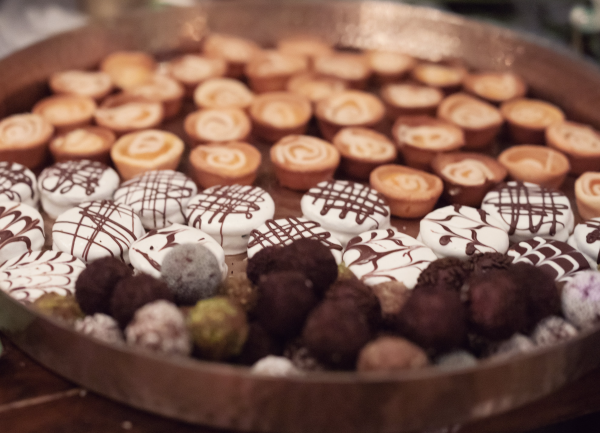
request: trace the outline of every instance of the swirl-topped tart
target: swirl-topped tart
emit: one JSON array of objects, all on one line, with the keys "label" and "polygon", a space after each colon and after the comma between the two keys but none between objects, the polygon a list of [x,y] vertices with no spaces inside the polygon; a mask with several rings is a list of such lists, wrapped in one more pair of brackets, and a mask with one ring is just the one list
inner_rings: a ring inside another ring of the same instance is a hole
[{"label": "swirl-topped tart", "polygon": [[403,53],[391,51],[374,50],[367,52],[366,56],[376,80],[380,83],[385,83],[399,81],[415,67],[417,61],[412,57]]},{"label": "swirl-topped tart", "polygon": [[209,57],[214,57],[224,59],[227,63],[227,70],[226,75],[230,77],[237,78],[243,75],[245,65],[254,57],[261,52],[261,48],[252,40],[225,34],[211,33],[205,38],[203,46],[203,53]]},{"label": "swirl-topped tart", "polygon": [[125,89],[146,83],[151,79],[157,67],[157,63],[153,57],[147,53],[138,51],[119,51],[110,54],[104,58],[100,66],[101,71],[105,72],[110,76],[113,83],[121,89]]},{"label": "swirl-topped tart", "polygon": [[9,201],[0,201],[0,264],[30,251],[38,251],[42,249],[45,241],[44,222],[39,212],[32,207],[24,203]]},{"label": "swirl-topped tart", "polygon": [[299,94],[309,99],[314,104],[323,99],[339,91],[346,90],[347,86],[346,82],[337,78],[319,75],[312,72],[308,72],[292,76],[287,83],[286,88],[288,91]]},{"label": "swirl-topped tart", "polygon": [[333,51],[331,45],[316,36],[310,35],[297,35],[293,36],[287,37],[278,40],[277,44],[277,48],[280,52],[303,56],[312,61],[316,57],[330,55]]},{"label": "swirl-topped tart", "polygon": [[583,219],[588,220],[593,218],[600,217],[600,172],[586,172],[577,179],[574,187],[577,207],[580,215]]},{"label": "swirl-topped tart", "polygon": [[239,81],[229,78],[213,78],[202,83],[195,89],[193,97],[196,105],[200,108],[236,108],[245,109],[249,107],[254,99],[254,95],[246,85]]},{"label": "swirl-topped tart", "polygon": [[517,145],[509,148],[502,152],[498,157],[498,162],[502,164],[508,171],[510,178],[525,182],[529,182],[551,188],[559,188],[562,184],[570,168],[568,159],[561,153],[553,149],[547,147],[534,145]]},{"label": "swirl-topped tart", "polygon": [[472,73],[466,76],[463,84],[464,90],[481,98],[493,103],[499,103],[518,98],[524,97],[527,92],[527,86],[524,80],[519,76],[511,72],[484,72],[482,73]]},{"label": "swirl-topped tart", "polygon": [[167,74],[182,84],[186,90],[187,96],[192,96],[194,91],[198,85],[212,78],[216,78],[224,76],[227,68],[227,64],[225,60],[221,58],[208,57],[194,54],[185,54],[169,61],[167,64]]},{"label": "swirl-topped tart", "polygon": [[503,103],[500,108],[501,112],[508,124],[510,134],[515,142],[521,144],[543,144],[545,137],[545,132],[546,128],[555,123],[560,123],[565,120],[565,116],[562,110],[556,106],[545,101],[524,98],[520,98]]},{"label": "swirl-topped tart", "polygon": [[150,101],[144,98],[125,94],[119,94],[117,95],[108,97],[104,100],[96,111],[94,117],[96,123],[113,131],[118,134],[123,134],[129,132],[151,128],[160,124],[164,118],[164,107],[162,103],[154,101]]},{"label": "swirl-topped tart", "polygon": [[104,72],[97,71],[68,70],[55,73],[49,78],[49,85],[53,92],[59,94],[68,94],[91,97],[96,100],[100,100],[109,94],[113,88],[113,84],[110,75]]},{"label": "swirl-topped tart", "polygon": [[309,100],[299,94],[288,92],[268,92],[256,96],[250,107],[249,113],[254,127],[253,132],[259,137],[270,142],[274,142],[288,135],[297,134],[303,134],[312,115],[312,108]]},{"label": "swirl-topped tart", "polygon": [[368,80],[372,73],[369,62],[365,55],[359,54],[335,52],[328,55],[324,55],[316,57],[313,62],[313,70],[317,73],[326,76],[337,78],[347,82],[350,88],[361,90],[365,88]]},{"label": "swirl-topped tart", "polygon": [[32,113],[37,114],[43,117],[56,128],[57,131],[67,131],[77,127],[86,125],[90,123],[93,117],[97,107],[95,100],[87,96],[73,95],[55,95],[39,100],[32,109]]},{"label": "swirl-topped tart", "polygon": [[256,178],[257,171],[261,163],[262,158],[260,152],[253,146],[247,143],[241,142],[233,142],[221,144],[212,144],[204,146],[198,146],[190,153],[189,160],[193,170],[193,176],[196,182],[205,189],[216,185],[231,185],[236,184],[247,185],[251,185]]},{"label": "swirl-topped tart", "polygon": [[126,94],[145,99],[149,101],[158,102],[163,105],[165,119],[169,119],[177,115],[181,109],[184,92],[183,86],[176,80],[166,75],[156,73],[146,82],[129,88],[124,92]]},{"label": "swirl-topped tart", "polygon": [[115,134],[109,129],[103,127],[93,126],[83,126],[59,135],[52,139],[49,148],[53,157],[56,162],[61,162],[69,160],[83,160],[81,159],[93,160],[108,164],[110,161],[110,150],[116,139]]},{"label": "swirl-topped tart", "polygon": [[440,63],[430,63],[424,62],[415,66],[412,71],[412,77],[418,82],[427,86],[438,88],[448,92],[457,89],[462,85],[463,81],[467,74],[467,70],[463,66]]},{"label": "swirl-topped tart", "polygon": [[287,82],[291,76],[308,70],[308,62],[305,56],[272,50],[265,50],[250,60],[245,67],[245,73],[248,78],[252,90],[259,93],[285,90]]},{"label": "swirl-topped tart", "polygon": [[193,140],[195,144],[210,143],[221,143],[235,141],[244,141],[248,138],[252,126],[250,120],[244,111],[238,108],[208,108],[195,111],[187,115],[184,121],[184,129],[188,136]]},{"label": "swirl-topped tart", "polygon": [[25,203],[33,207],[37,206],[39,195],[37,187],[37,181],[35,175],[27,168],[20,164],[7,161],[0,161],[0,202],[8,201]]},{"label": "swirl-topped tart", "polygon": [[596,269],[600,261],[600,218],[594,218],[579,224],[575,228],[573,233],[568,240],[568,244],[583,254],[588,260],[592,269]]},{"label": "swirl-topped tart", "polygon": [[571,173],[579,175],[587,171],[594,171],[600,169],[600,133],[589,125],[581,124],[574,122],[566,121],[564,122],[555,123],[547,127],[545,134],[545,141],[548,146],[564,153],[569,160]]},{"label": "swirl-topped tart", "polygon": [[18,163],[30,168],[35,168],[44,162],[47,152],[47,145],[54,131],[54,127],[40,115],[27,113],[25,114],[18,114],[6,117],[0,121],[0,161],[8,161]]},{"label": "swirl-topped tart", "polygon": [[387,116],[394,121],[398,116],[413,115],[422,115],[435,116],[439,104],[444,99],[444,95],[442,91],[436,88],[410,83],[389,83],[381,88],[380,95],[386,107]]}]

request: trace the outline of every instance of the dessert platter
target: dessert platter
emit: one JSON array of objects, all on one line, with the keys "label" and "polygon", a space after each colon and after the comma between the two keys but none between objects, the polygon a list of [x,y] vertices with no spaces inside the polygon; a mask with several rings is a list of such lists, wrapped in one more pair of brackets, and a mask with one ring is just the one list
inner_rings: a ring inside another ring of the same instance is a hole
[{"label": "dessert platter", "polygon": [[0,330],[27,354],[59,375],[119,402],[179,420],[241,431],[415,431],[454,426],[512,409],[542,397],[600,365],[600,271],[600,132],[600,69],[566,50],[525,35],[432,10],[384,2],[319,3],[207,2],[194,7],[140,12],[59,35],[0,60],[0,290]]}]

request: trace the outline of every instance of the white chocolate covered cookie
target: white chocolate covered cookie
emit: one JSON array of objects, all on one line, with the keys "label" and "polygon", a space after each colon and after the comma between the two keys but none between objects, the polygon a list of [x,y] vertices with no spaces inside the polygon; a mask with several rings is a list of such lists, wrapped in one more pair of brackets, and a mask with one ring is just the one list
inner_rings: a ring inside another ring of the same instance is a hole
[{"label": "white chocolate covered cookie", "polygon": [[39,212],[29,205],[22,203],[8,201],[0,202],[0,264],[14,257],[19,256],[29,251],[37,251],[42,249],[45,239],[44,222]]},{"label": "white chocolate covered cookie", "polygon": [[568,240],[568,244],[583,254],[588,260],[592,269],[596,269],[600,261],[600,218],[593,218],[576,226],[573,233]]},{"label": "white chocolate covered cookie", "polygon": [[24,203],[36,208],[39,198],[36,177],[29,169],[22,165],[17,163],[6,161],[0,161],[0,202],[5,201],[11,201]]}]

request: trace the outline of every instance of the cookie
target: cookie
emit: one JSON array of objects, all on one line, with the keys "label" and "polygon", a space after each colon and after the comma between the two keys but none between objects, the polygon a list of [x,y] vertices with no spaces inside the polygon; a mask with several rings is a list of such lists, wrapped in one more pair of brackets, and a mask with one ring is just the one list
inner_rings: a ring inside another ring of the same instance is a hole
[{"label": "cookie", "polygon": [[39,198],[39,194],[37,186],[37,180],[34,174],[29,169],[22,165],[17,163],[6,161],[0,161],[0,202],[7,201],[20,202],[36,208]]},{"label": "cookie", "polygon": [[594,218],[577,225],[568,240],[568,244],[583,254],[588,260],[592,269],[596,269],[600,263],[600,218]]},{"label": "cookie", "polygon": [[29,251],[38,251],[42,249],[45,241],[44,222],[39,212],[31,206],[23,203],[7,201],[0,201],[0,264],[8,260],[21,255]]}]

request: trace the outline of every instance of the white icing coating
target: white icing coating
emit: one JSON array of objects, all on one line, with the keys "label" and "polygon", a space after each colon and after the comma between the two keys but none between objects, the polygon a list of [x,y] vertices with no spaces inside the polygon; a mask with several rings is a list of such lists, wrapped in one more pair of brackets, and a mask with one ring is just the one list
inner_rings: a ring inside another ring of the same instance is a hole
[{"label": "white icing coating", "polygon": [[577,225],[574,230],[573,234],[569,238],[568,243],[574,248],[581,252],[587,259],[593,269],[597,267],[600,261],[600,218],[593,218]]},{"label": "white icing coating", "polygon": [[190,226],[203,230],[218,242],[223,248],[227,256],[246,252],[250,232],[263,224],[274,216],[275,206],[274,202],[270,195],[261,188],[245,185],[232,185],[230,186],[215,186],[207,189],[192,198],[187,206],[186,217]]},{"label": "white icing coating", "polygon": [[33,302],[45,293],[57,293],[61,295],[74,294],[77,277],[85,268],[85,263],[67,253],[54,251],[32,251],[11,259],[0,266],[0,289],[21,302]]},{"label": "white icing coating", "polygon": [[404,284],[406,288],[411,289],[416,285],[419,275],[433,261],[438,259],[433,251],[422,243],[408,235],[396,231],[392,228],[385,230],[378,230],[365,232],[351,239],[348,243],[343,254],[343,260],[347,267],[360,279],[366,284],[371,286],[390,281],[397,281]]},{"label": "white icing coating", "polygon": [[0,161],[0,202],[7,201],[21,202],[36,208],[39,198],[39,194],[37,186],[37,181],[35,176],[29,169],[22,165],[17,163],[5,161]]},{"label": "white icing coating", "polygon": [[14,257],[19,256],[29,251],[37,251],[42,249],[45,240],[44,223],[42,217],[38,211],[32,207],[24,203],[4,201],[0,203],[0,264]]},{"label": "white icing coating", "polygon": [[164,228],[151,230],[147,234],[131,244],[129,253],[129,257],[132,265],[136,270],[149,274],[157,278],[161,278],[161,268],[162,262],[169,251],[177,245],[186,244],[200,244],[206,247],[216,258],[219,264],[223,280],[227,277],[228,270],[223,249],[215,240],[206,233],[198,229],[180,224],[173,224]]}]

